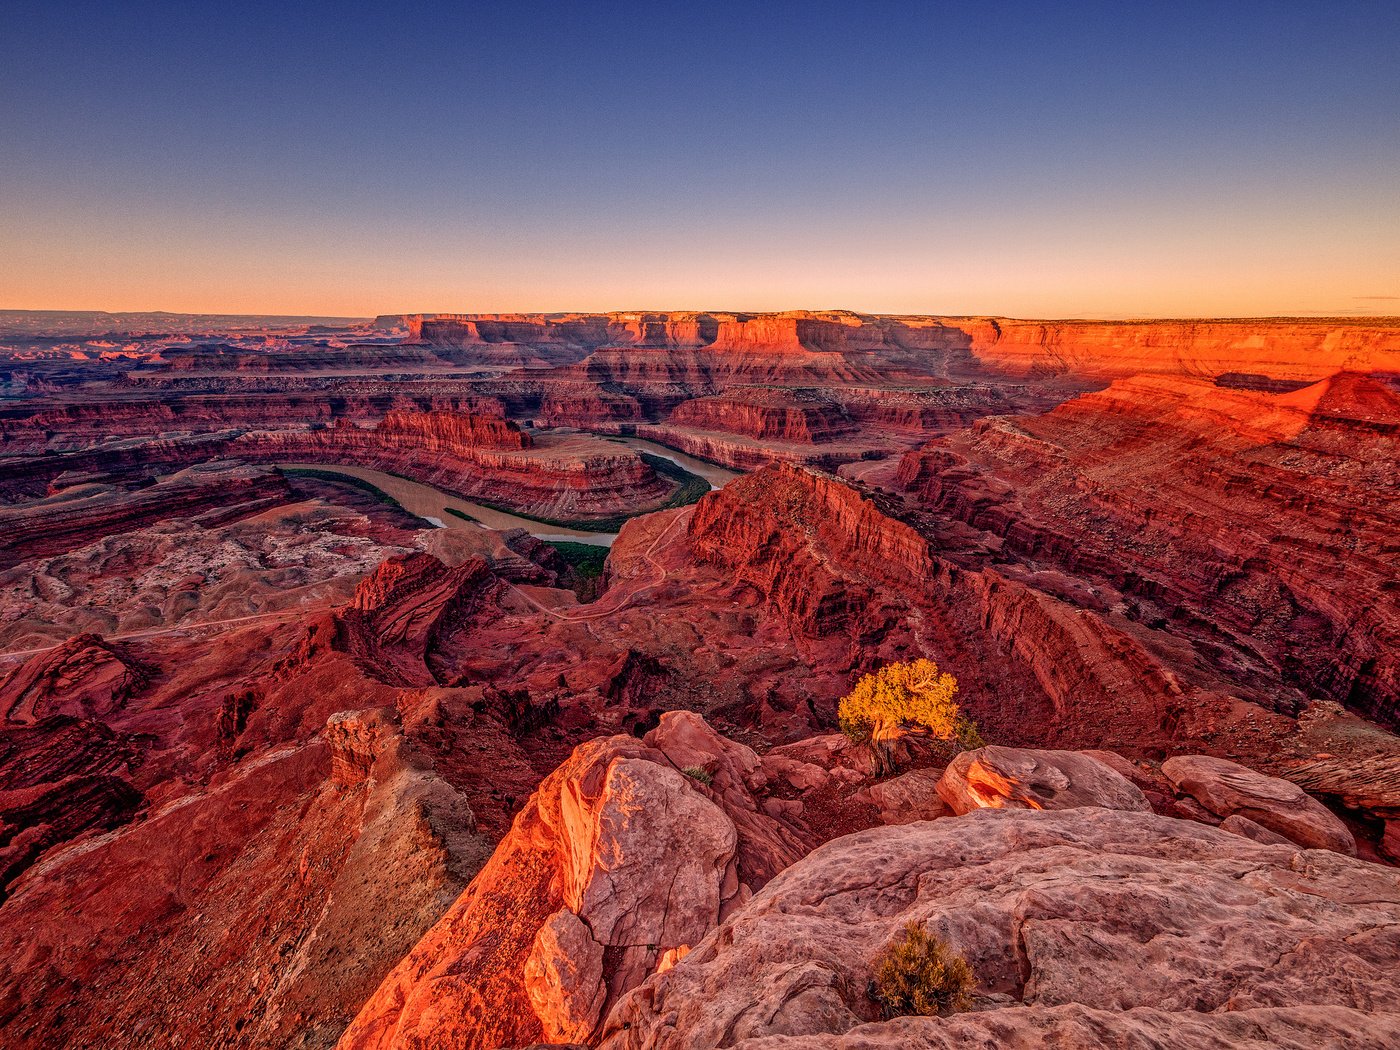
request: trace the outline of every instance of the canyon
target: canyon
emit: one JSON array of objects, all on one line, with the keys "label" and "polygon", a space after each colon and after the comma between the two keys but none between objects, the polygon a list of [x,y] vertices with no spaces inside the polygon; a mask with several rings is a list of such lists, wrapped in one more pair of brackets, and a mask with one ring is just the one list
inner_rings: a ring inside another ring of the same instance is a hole
[{"label": "canyon", "polygon": [[[28,1046],[490,1048],[548,1043],[623,1048],[1037,1045],[1392,1046],[1400,1033],[1400,328],[1397,320],[1047,321],[795,311],[401,315],[356,319],[0,315],[0,957],[0,1043]],[[898,741],[898,775],[878,776],[870,749],[838,731],[838,704],[864,673],[921,657],[952,673],[986,744],[963,750],[914,732]],[[876,956],[913,920],[964,956],[976,978],[967,1009],[944,1017],[886,1017],[867,991]]]}]

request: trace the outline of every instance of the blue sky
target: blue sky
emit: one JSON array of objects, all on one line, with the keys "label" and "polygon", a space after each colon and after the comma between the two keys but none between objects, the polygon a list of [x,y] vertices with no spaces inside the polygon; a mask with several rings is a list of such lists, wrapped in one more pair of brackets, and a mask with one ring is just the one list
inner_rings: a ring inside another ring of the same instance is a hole
[{"label": "blue sky", "polygon": [[1393,3],[961,4],[30,4],[7,0],[0,16],[0,307],[358,313],[403,310],[845,307],[864,310],[1057,316],[1399,312],[1400,246],[1400,6]]}]

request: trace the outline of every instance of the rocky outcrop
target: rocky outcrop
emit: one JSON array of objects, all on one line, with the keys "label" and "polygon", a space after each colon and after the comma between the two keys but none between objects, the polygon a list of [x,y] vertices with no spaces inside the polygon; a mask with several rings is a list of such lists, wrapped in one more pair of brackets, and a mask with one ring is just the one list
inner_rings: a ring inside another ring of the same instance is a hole
[{"label": "rocky outcrop", "polygon": [[916,769],[895,777],[874,783],[852,795],[852,802],[865,802],[877,807],[881,824],[903,824],[917,821],[937,819],[953,812],[940,796],[936,788],[943,773],[936,769]]},{"label": "rocky outcrop", "polygon": [[823,470],[834,471],[843,464],[881,456],[883,452],[855,443],[818,444],[770,440],[758,441],[727,432],[701,430],[663,423],[659,424],[638,424],[627,431],[635,436],[653,441],[695,457],[739,471],[757,470],[773,464],[783,463]]},{"label": "rocky outcrop", "polygon": [[583,518],[630,513],[661,503],[673,490],[672,484],[657,474],[634,450],[585,436],[558,437],[537,443],[511,423],[495,417],[471,417],[448,413],[392,413],[372,429],[346,424],[321,429],[248,433],[229,443],[229,454],[256,460],[348,463],[405,475],[458,495],[548,518]]},{"label": "rocky outcrop", "polygon": [[535,442],[516,425],[502,418],[453,412],[397,412],[389,412],[375,430],[385,444],[410,446],[441,455],[459,454],[467,449],[529,449]]},{"label": "rocky outcrop", "polygon": [[670,424],[707,430],[726,431],[756,439],[815,444],[829,442],[851,432],[853,428],[838,402],[813,392],[758,389],[735,391],[713,397],[691,400],[678,405],[669,418]]},{"label": "rocky outcrop", "polygon": [[728,321],[720,324],[712,349],[725,352],[744,353],[809,353],[836,352],[850,348],[852,341],[852,330],[859,331],[862,327],[859,322],[848,324],[800,313],[787,313]]},{"label": "rocky outcrop", "polygon": [[880,585],[898,587],[930,575],[932,566],[927,542],[911,528],[881,513],[869,499],[834,479],[799,468],[778,465],[733,482],[698,502],[688,530],[691,549],[698,560],[724,568],[739,583],[754,587],[793,630],[816,637],[851,629],[854,624],[878,629],[879,618],[890,615],[875,592]]},{"label": "rocky outcrop", "polygon": [[118,644],[112,644],[93,634],[82,634],[54,648],[39,652],[0,681],[0,722],[32,724],[54,714],[80,718],[100,718],[121,707],[132,693],[140,689],[149,680],[149,670]]},{"label": "rocky outcrop", "polygon": [[91,830],[113,828],[129,821],[142,803],[142,794],[129,780],[131,770],[139,761],[139,751],[128,741],[102,723],[57,714],[21,728],[7,728],[0,738],[0,904],[8,895],[10,885],[48,849],[65,843]]},{"label": "rocky outcrop", "polygon": [[1072,747],[1103,746],[1139,754],[1170,741],[1196,740],[1219,732],[1222,723],[1261,716],[1232,696],[1184,681],[1128,618],[1110,616],[1101,605],[1089,610],[953,553],[935,553],[926,534],[892,515],[901,509],[883,497],[871,498],[838,479],[799,468],[778,465],[731,482],[696,505],[686,535],[694,560],[721,571],[734,601],[759,605],[777,636],[794,642],[809,668],[842,674],[839,696],[849,687],[851,674],[894,660],[933,653],[958,676],[974,716],[1012,743],[1030,742],[1017,735],[1033,724],[1034,741]]},{"label": "rocky outcrop", "polygon": [[1384,825],[1385,829],[1380,844],[1381,854],[1400,863],[1400,755],[1392,751],[1368,755],[1339,755],[1325,753],[1287,764],[1281,771],[1289,782],[1314,794],[1325,796]]},{"label": "rocky outcrop", "polygon": [[[615,1006],[605,1025],[607,1050],[727,1047],[937,1046],[1162,1045],[1214,1048],[1260,1041],[1273,1045],[1383,1046],[1400,1036],[1400,959],[1389,931],[1400,918],[1400,879],[1394,871],[1325,852],[1265,845],[1219,830],[1143,813],[1081,808],[1056,812],[980,810],[965,817],[878,828],[829,842],[783,873],[665,974],[654,976]],[[976,981],[973,1013],[885,1021],[867,992],[875,959],[909,921],[920,921],[969,961]]]},{"label": "rocky outcrop", "polygon": [[585,743],[539,787],[488,864],[456,904],[382,984],[340,1041],[341,1050],[433,1045],[485,1048],[539,1040],[588,1040],[615,999],[699,940],[804,849],[795,831],[761,809],[753,790],[767,782],[754,752],[719,737],[694,715],[668,714],[644,741],[619,736]]},{"label": "rocky outcrop", "polygon": [[937,792],[954,813],[963,814],[982,808],[1055,810],[1087,806],[1136,812],[1152,812],[1147,799],[1133,783],[1103,763],[1081,752],[1048,751],[991,746],[957,754],[937,783]]},{"label": "rocky outcrop", "polygon": [[200,522],[225,522],[260,512],[288,499],[290,492],[284,480],[273,471],[221,463],[188,468],[147,487],[128,488],[96,482],[68,485],[40,499],[0,506],[0,531],[6,538],[0,550],[0,569],[29,559],[55,555],[109,535],[176,518],[193,519]]},{"label": "rocky outcrop", "polygon": [[1391,536],[1400,530],[1393,465],[1400,450],[1400,397],[1373,378],[1343,374],[1291,394],[1222,389],[1198,380],[1140,378],[1076,399],[1043,416],[985,420],[958,436],[937,441],[903,458],[898,479],[933,515],[981,530],[1004,558],[1031,559],[1071,578],[1087,580],[1133,620],[1194,646],[1213,675],[1233,683],[1241,696],[1264,696],[1283,709],[1317,697],[1335,700],[1388,726],[1400,716],[1400,622],[1387,590],[1400,569]]},{"label": "rocky outcrop", "polygon": [[411,343],[475,349],[507,345],[581,356],[606,347],[701,349],[715,354],[745,357],[835,354],[882,359],[886,369],[981,368],[1026,375],[1120,376],[1150,372],[1215,376],[1229,373],[1315,380],[1340,368],[1400,371],[1400,346],[1395,325],[1386,321],[1267,319],[1188,321],[1033,321],[988,317],[892,317],[841,312],[792,311],[772,314],[700,313],[632,313],[601,315],[443,315],[408,318]]},{"label": "rocky outcrop", "polygon": [[1356,847],[1353,837],[1341,820],[1296,785],[1280,778],[1267,776],[1228,760],[1197,755],[1174,757],[1163,763],[1162,770],[1179,791],[1190,795],[1219,817],[1240,816],[1308,848],[1332,850],[1355,856]]},{"label": "rocky outcrop", "polygon": [[485,560],[474,556],[451,568],[429,553],[390,557],[360,583],[350,604],[332,614],[326,622],[311,627],[300,658],[308,661],[326,640],[330,647],[353,656],[382,681],[399,685],[430,685],[436,683],[430,665],[441,638],[477,610],[493,602],[501,586]]}]

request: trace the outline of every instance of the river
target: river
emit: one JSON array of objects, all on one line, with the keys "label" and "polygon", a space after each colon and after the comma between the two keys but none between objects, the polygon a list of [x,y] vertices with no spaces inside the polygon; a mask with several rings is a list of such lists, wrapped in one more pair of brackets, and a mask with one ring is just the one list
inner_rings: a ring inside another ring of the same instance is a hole
[{"label": "river", "polygon": [[[353,477],[370,483],[400,503],[405,510],[439,527],[469,529],[486,528],[499,531],[521,528],[546,541],[570,541],[610,547],[618,534],[576,530],[542,523],[483,506],[439,490],[431,486],[374,469],[336,464],[283,462],[275,465],[286,468],[313,470]],[[448,507],[471,515],[479,525],[448,513]]]},{"label": "river", "polygon": [[741,472],[730,469],[699,459],[657,443],[634,437],[614,437],[609,436],[607,440],[626,445],[671,461],[710,482],[712,489],[722,488],[727,482],[741,476]]},{"label": "river", "polygon": [[[368,482],[399,502],[404,509],[438,527],[472,529],[483,527],[499,531],[520,528],[545,541],[567,541],[610,547],[618,534],[579,530],[543,523],[480,505],[422,483],[370,468],[336,464],[287,462],[276,464],[281,467],[321,471],[353,477]],[[620,437],[611,440],[668,460],[705,479],[715,489],[740,476],[739,472],[715,465],[645,439]],[[475,522],[467,521],[448,512],[448,507],[472,516]]]}]

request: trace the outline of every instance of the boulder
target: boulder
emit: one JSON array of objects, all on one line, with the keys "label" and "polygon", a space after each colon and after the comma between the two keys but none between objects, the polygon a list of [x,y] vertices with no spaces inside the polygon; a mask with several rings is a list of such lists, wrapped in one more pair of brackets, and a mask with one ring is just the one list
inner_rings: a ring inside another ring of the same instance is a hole
[{"label": "boulder", "polygon": [[540,785],[477,878],[370,997],[338,1043],[343,1050],[380,1050],[408,1046],[450,1046],[472,1050],[527,1044],[538,1039],[588,1042],[617,997],[676,960],[779,871],[807,851],[799,831],[764,809],[764,768],[752,750],[718,735],[696,714],[672,711],[643,741],[624,735],[584,743]]},{"label": "boulder", "polygon": [[1163,771],[1178,790],[1191,796],[1219,817],[1242,816],[1304,847],[1327,849],[1350,855],[1356,854],[1355,840],[1343,822],[1299,787],[1287,780],[1262,774],[1229,760],[1200,755],[1174,757],[1163,763]]},{"label": "boulder", "polygon": [[[983,810],[958,818],[876,828],[827,843],[779,876],[665,974],[655,975],[620,1001],[603,1025],[605,1050],[704,1050],[721,1046],[763,1050],[852,1047],[1118,1047],[1337,1046],[1381,1048],[1400,1041],[1400,872],[1333,853],[1261,844],[1225,831],[1148,813],[1081,807],[1063,811]],[[884,1019],[867,992],[876,960],[909,921],[921,922],[967,960],[976,976],[972,1011],[952,1016]]]},{"label": "boulder", "polygon": [[852,795],[852,801],[872,804],[880,810],[880,821],[884,824],[901,824],[922,820],[929,820],[948,815],[952,811],[937,792],[937,785],[943,770],[929,768],[912,770],[899,776],[872,784]]},{"label": "boulder", "polygon": [[954,813],[964,814],[980,808],[1011,809],[1064,809],[1086,806],[1150,813],[1151,807],[1140,789],[1102,762],[1081,752],[989,746],[959,754],[949,765],[937,785],[937,791]]},{"label": "boulder", "polygon": [[1291,840],[1270,830],[1247,818],[1236,814],[1225,818],[1219,826],[1223,829],[1261,843],[1277,845],[1296,845]]},{"label": "boulder", "polygon": [[607,993],[603,980],[603,949],[577,915],[565,908],[554,913],[540,929],[524,968],[525,989],[531,1005],[539,1019],[545,1036],[552,1043],[567,1042],[588,1037],[596,1027]]}]

